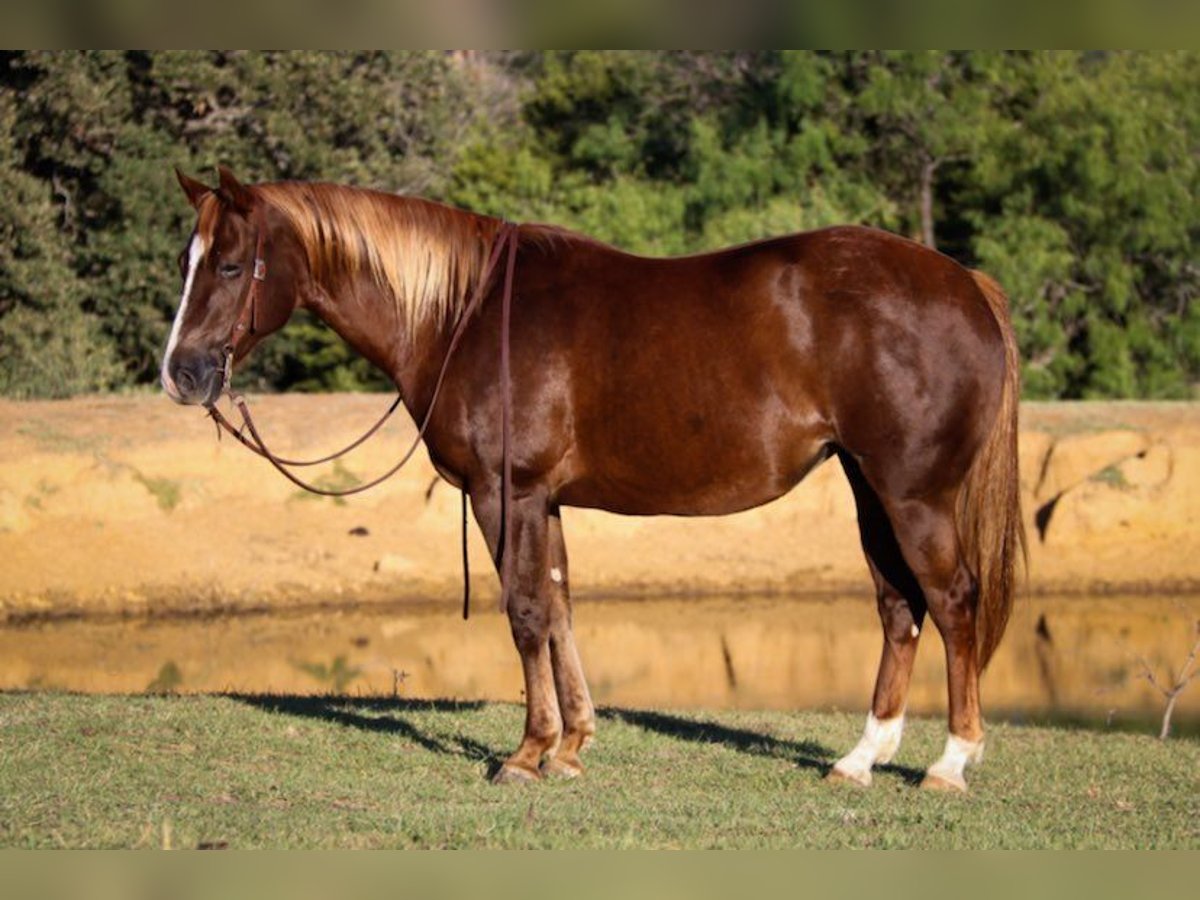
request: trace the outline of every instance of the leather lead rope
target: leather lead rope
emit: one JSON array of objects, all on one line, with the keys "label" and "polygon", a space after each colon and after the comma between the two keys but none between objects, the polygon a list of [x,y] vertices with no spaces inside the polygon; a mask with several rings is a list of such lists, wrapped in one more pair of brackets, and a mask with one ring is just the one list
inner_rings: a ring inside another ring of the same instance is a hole
[{"label": "leather lead rope", "polygon": [[470,574],[468,544],[468,499],[467,492],[464,486],[460,493],[461,501],[461,541],[463,584],[463,595],[462,616],[464,621],[469,619],[470,597]]},{"label": "leather lead rope", "polygon": [[[378,421],[356,440],[339,450],[322,457],[309,460],[295,460],[277,456],[275,458],[284,465],[292,468],[313,466],[336,460],[360,446],[380,429],[397,409],[402,401],[402,397],[398,395]],[[241,444],[252,452],[266,459],[263,450],[239,430],[229,425],[214,407],[209,407],[210,415],[217,423],[219,429],[223,427],[227,431]]]},{"label": "leather lead rope", "polygon": [[[379,429],[399,405],[401,398],[397,397],[383,417],[362,436],[341,450],[316,460],[296,461],[280,457],[270,451],[258,431],[244,397],[232,391],[231,382],[236,345],[244,334],[255,334],[257,293],[266,276],[266,266],[263,257],[264,229],[260,212],[256,213],[257,234],[253,275],[243,305],[225,348],[224,373],[224,390],[242,417],[242,429],[235,428],[214,404],[207,407],[210,417],[241,444],[265,459],[288,480],[305,490],[318,495],[339,497],[359,493],[376,486],[396,474],[413,456],[431,421],[450,362],[470,319],[481,304],[489,283],[506,245],[508,249],[502,301],[500,361],[502,385],[502,462],[500,555],[501,611],[506,610],[511,582],[511,449],[512,445],[510,346],[511,299],[519,231],[519,225],[503,221],[496,235],[489,258],[471,299],[456,325],[436,380],[430,402],[413,442],[398,462],[382,475],[366,483],[345,489],[324,489],[302,480],[289,471],[288,467],[308,466],[333,460],[361,445]],[[464,589],[463,616],[469,617],[469,573],[467,553],[466,489],[462,498]]]},{"label": "leather lead rope", "polygon": [[510,241],[502,303],[500,357],[502,404],[502,497],[501,515],[503,543],[499,550],[501,557],[501,587],[500,612],[506,612],[512,583],[513,548],[512,539],[512,509],[513,501],[512,478],[512,414],[510,341],[511,302],[517,243],[514,239]]}]

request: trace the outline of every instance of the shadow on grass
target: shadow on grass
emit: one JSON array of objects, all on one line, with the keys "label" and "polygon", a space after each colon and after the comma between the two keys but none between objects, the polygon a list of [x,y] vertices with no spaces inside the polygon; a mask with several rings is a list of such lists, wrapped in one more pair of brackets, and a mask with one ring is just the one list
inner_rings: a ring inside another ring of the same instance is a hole
[{"label": "shadow on grass", "polygon": [[[443,712],[449,713],[480,709],[488,704],[479,701],[423,700],[318,696],[227,694],[229,698],[262,710],[320,720],[376,732],[398,735],[433,753],[462,757],[486,764],[489,779],[498,771],[507,755],[466,735],[420,728],[407,718],[406,713]],[[767,734],[732,727],[716,722],[653,711],[604,706],[596,711],[599,718],[622,723],[673,739],[724,746],[746,754],[789,761],[801,768],[827,774],[838,756],[830,748],[811,740],[785,740]],[[891,772],[911,784],[920,783],[924,773],[911,767],[889,764],[876,767],[878,771]]]},{"label": "shadow on grass", "polygon": [[[825,775],[831,770],[837,756],[833,750],[812,740],[783,740],[766,734],[735,728],[711,721],[686,718],[680,716],[651,711],[607,707],[597,710],[599,717],[621,722],[669,737],[698,743],[722,745],[747,754],[787,760],[795,763],[800,768],[811,769]],[[877,766],[877,770],[894,773],[913,785],[919,783],[924,772],[904,766],[889,764]]]},{"label": "shadow on grass", "polygon": [[228,698],[262,710],[320,720],[369,731],[398,735],[433,753],[462,757],[486,763],[489,779],[497,772],[505,757],[495,749],[464,735],[435,732],[421,728],[405,717],[405,713],[442,712],[458,712],[481,709],[485,704],[479,701],[421,700],[381,698],[357,698],[337,696],[317,696],[226,694]]}]

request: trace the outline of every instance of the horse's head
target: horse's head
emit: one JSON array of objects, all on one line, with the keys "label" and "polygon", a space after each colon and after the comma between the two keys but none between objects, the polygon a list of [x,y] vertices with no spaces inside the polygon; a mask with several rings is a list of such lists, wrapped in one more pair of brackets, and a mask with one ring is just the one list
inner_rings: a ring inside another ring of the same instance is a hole
[{"label": "horse's head", "polygon": [[212,405],[218,398],[234,364],[244,357],[263,337],[284,325],[295,307],[298,292],[293,285],[296,255],[286,241],[270,240],[283,232],[254,187],[241,184],[228,169],[221,167],[219,187],[211,188],[175,170],[180,184],[198,216],[196,226],[178,261],[184,288],[162,362],[161,381],[166,393],[178,403]]}]

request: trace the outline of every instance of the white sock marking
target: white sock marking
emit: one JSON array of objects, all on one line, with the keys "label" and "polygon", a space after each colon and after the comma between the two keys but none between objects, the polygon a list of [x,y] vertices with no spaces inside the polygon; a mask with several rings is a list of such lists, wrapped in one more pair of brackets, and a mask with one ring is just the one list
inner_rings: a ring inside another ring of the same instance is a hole
[{"label": "white sock marking", "polygon": [[199,234],[194,234],[189,246],[188,261],[188,270],[185,278],[180,305],[174,320],[161,368],[161,383],[170,397],[177,401],[181,399],[178,389],[169,371],[171,358],[175,350],[181,328],[185,315],[197,268],[204,255],[206,247]]},{"label": "white sock marking", "polygon": [[927,774],[940,778],[952,784],[965,788],[964,770],[967,765],[977,763],[983,758],[984,740],[970,741],[950,734],[941,757],[927,770]]},{"label": "white sock marking", "polygon": [[904,714],[885,720],[879,720],[870,712],[861,739],[852,751],[836,763],[834,768],[840,773],[864,785],[871,783],[871,769],[874,764],[891,762],[899,747],[903,730]]}]

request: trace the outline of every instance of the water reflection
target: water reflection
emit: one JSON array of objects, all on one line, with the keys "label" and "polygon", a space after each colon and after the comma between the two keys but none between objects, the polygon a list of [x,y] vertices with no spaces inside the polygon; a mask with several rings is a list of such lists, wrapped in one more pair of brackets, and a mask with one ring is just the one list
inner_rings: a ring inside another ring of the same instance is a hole
[{"label": "water reflection", "polygon": [[[88,692],[226,692],[294,695],[353,694],[360,696],[520,700],[522,678],[505,619],[494,612],[479,612],[465,623],[449,605],[333,609],[301,613],[173,620],[70,621],[0,628],[0,689],[59,689]],[[873,604],[863,599],[738,597],[625,601],[601,600],[576,602],[576,632],[596,703],[623,707],[820,708],[866,709],[882,640]],[[984,680],[984,706],[993,718],[1080,719],[1123,725],[1156,721],[1164,702],[1143,676],[1142,659],[1166,678],[1181,665],[1192,643],[1200,597],[1029,598],[1019,602],[1007,637]],[[912,685],[910,711],[940,714],[946,706],[942,646],[932,629],[922,644]],[[1200,683],[1181,696],[1174,719],[1181,731],[1200,732]]]}]

